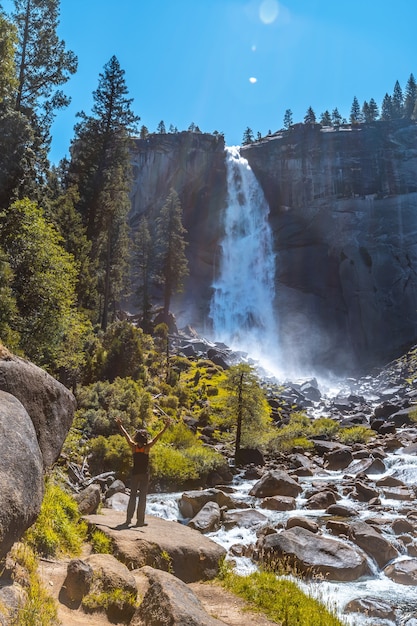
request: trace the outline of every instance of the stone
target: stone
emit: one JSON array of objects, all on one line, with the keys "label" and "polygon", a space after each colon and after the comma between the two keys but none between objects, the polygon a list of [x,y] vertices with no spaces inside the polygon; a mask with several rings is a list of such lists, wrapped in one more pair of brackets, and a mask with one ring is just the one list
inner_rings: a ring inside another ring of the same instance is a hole
[{"label": "stone", "polygon": [[212,532],[216,530],[220,527],[220,523],[221,513],[219,505],[215,502],[208,501],[196,515],[186,524],[191,528],[203,533]]},{"label": "stone", "polygon": [[250,528],[262,526],[266,523],[268,518],[260,512],[254,509],[246,509],[238,511],[232,511],[224,513],[222,522],[226,529],[229,529],[235,526],[246,528]]},{"label": "stone", "polygon": [[358,550],[347,544],[336,539],[321,536],[301,527],[295,527],[291,529],[268,535],[262,539],[258,549],[262,559],[273,566],[274,562],[284,558],[300,572],[306,575],[322,575],[325,579],[345,582],[356,580],[370,573],[365,557]]},{"label": "stone", "polygon": [[389,541],[366,522],[358,521],[359,522],[354,522],[349,525],[349,535],[352,541],[353,541],[370,556],[374,559],[380,568],[384,567],[387,563],[398,556],[398,552],[394,546]]},{"label": "stone", "polygon": [[226,554],[226,550],[204,535],[197,531],[177,522],[169,521],[146,515],[145,520],[149,526],[138,528],[132,527],[126,528],[124,524],[127,514],[111,509],[103,509],[103,514],[88,515],[84,517],[90,528],[99,529],[111,539],[113,545],[114,553],[121,562],[134,569],[149,565],[153,567],[171,571],[176,576],[187,583],[202,580],[209,580],[215,577],[219,570],[220,562]]},{"label": "stone", "polygon": [[308,530],[313,533],[317,533],[319,529],[318,525],[315,521],[305,517],[293,516],[288,519],[286,525],[286,529],[290,529],[298,526],[299,527],[304,528]]},{"label": "stone", "polygon": [[296,507],[296,503],[295,498],[288,496],[270,496],[272,497],[267,497],[262,500],[260,506],[265,509],[279,511],[283,511],[294,510]]},{"label": "stone", "polygon": [[11,355],[7,358],[0,358],[0,389],[13,395],[22,403],[31,419],[36,433],[43,460],[44,467],[48,468],[54,464],[58,458],[63,444],[72,422],[76,405],[75,397],[68,389],[39,367],[19,357]]},{"label": "stone", "polygon": [[33,423],[23,405],[15,396],[0,390],[0,517],[0,557],[4,556],[12,546],[35,521],[40,511],[44,489],[44,474],[43,459]]},{"label": "stone", "polygon": [[325,453],[324,458],[326,465],[326,469],[333,471],[344,469],[349,466],[352,461],[352,453],[350,449],[337,448],[337,449]]},{"label": "stone", "polygon": [[325,490],[316,493],[309,497],[304,506],[308,509],[326,509],[332,504],[336,503],[336,496],[334,492],[330,490]]},{"label": "stone", "polygon": [[200,601],[189,586],[171,574],[148,566],[144,566],[134,574],[138,577],[145,577],[147,581],[146,589],[141,602],[130,622],[131,626],[157,625],[194,626],[225,626],[224,622],[208,615]]},{"label": "stone", "polygon": [[332,504],[327,508],[326,513],[327,514],[340,517],[354,517],[359,513],[351,507],[350,507],[336,503],[337,504]]},{"label": "stone", "polygon": [[301,493],[302,489],[298,482],[289,476],[286,472],[279,470],[273,470],[266,473],[252,488],[249,495],[259,498],[278,495],[295,497]]},{"label": "stone", "polygon": [[62,591],[63,591],[66,599],[72,608],[78,608],[84,596],[89,592],[93,578],[93,569],[91,565],[81,559],[73,559],[68,563],[67,570],[67,574],[64,582]]},{"label": "stone", "polygon": [[368,618],[377,618],[394,621],[396,620],[395,608],[389,603],[378,598],[368,597],[362,597],[360,598],[356,598],[348,602],[344,608],[344,612],[349,613],[360,613],[364,615]]},{"label": "stone", "polygon": [[103,607],[110,621],[114,623],[128,623],[134,612],[138,590],[136,580],[125,564],[121,563],[117,558],[110,554],[94,554],[84,558],[87,565],[91,567],[93,574],[89,592],[93,595],[98,596],[103,593],[119,590],[125,595],[122,598],[118,597],[110,601]]},{"label": "stone", "polygon": [[412,559],[397,561],[384,568],[384,574],[396,583],[404,585],[410,585],[414,586],[417,585],[417,559],[413,558]]},{"label": "stone", "polygon": [[74,495],[74,499],[78,504],[78,508],[81,515],[85,515],[90,514],[96,512],[101,502],[101,489],[99,485],[95,484],[91,484],[79,493]]},{"label": "stone", "polygon": [[178,502],[179,511],[184,518],[193,518],[208,501],[216,502],[220,507],[236,508],[240,505],[232,499],[233,498],[226,494],[221,489],[212,488],[205,490],[184,492]]}]

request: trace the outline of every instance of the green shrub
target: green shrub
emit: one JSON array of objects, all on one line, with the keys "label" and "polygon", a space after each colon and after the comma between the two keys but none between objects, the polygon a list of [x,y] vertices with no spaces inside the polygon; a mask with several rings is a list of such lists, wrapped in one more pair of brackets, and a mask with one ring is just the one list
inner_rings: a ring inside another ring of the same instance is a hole
[{"label": "green shrub", "polygon": [[308,448],[312,446],[311,442],[308,442],[307,437],[309,435],[311,427],[311,422],[307,416],[299,412],[295,412],[290,417],[289,423],[281,427],[270,442],[270,446],[272,450],[276,450],[280,452],[287,452],[293,449],[294,447],[299,446]]},{"label": "green shrub", "polygon": [[312,437],[322,436],[326,436],[329,438],[333,438],[337,434],[340,429],[340,425],[336,420],[329,418],[320,418],[312,421],[310,428],[310,432]]},{"label": "green shrub", "polygon": [[338,438],[340,442],[347,445],[357,443],[365,443],[371,438],[375,436],[375,432],[368,427],[360,425],[341,429],[338,434]]},{"label": "green shrub", "polygon": [[80,551],[87,532],[87,526],[81,519],[77,504],[73,498],[50,479],[46,485],[45,493],[39,515],[34,525],[27,530],[24,536],[25,541],[36,553],[49,557],[63,554],[72,555],[78,555]]},{"label": "green shrub", "polygon": [[221,575],[221,582],[227,588],[250,603],[254,610],[260,611],[273,621],[282,626],[344,626],[344,622],[339,619],[333,609],[327,605],[305,594],[294,581],[277,577],[274,573],[264,572],[256,572],[246,576],[239,576],[227,568],[222,568]]},{"label": "green shrub", "polygon": [[132,459],[132,453],[130,447],[125,438],[121,435],[113,435],[109,437],[104,437],[100,436],[90,440],[89,445],[90,449],[89,460],[89,464],[90,470],[93,475],[109,471],[115,471],[117,478],[125,482],[129,476],[131,471]]}]

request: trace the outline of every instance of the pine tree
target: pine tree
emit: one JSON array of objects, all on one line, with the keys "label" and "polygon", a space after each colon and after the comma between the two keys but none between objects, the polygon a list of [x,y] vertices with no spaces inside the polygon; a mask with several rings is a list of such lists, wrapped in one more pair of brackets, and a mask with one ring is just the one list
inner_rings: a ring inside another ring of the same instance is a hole
[{"label": "pine tree", "polygon": [[320,119],[320,123],[324,126],[332,126],[332,119],[330,114],[328,110],[327,110],[321,114]]},{"label": "pine tree", "polygon": [[270,410],[264,394],[261,388],[253,367],[245,363],[230,367],[227,373],[227,379],[225,383],[225,388],[229,393],[227,403],[228,412],[234,421],[236,426],[235,451],[234,455],[236,465],[239,464],[241,446],[252,447],[260,444],[267,435],[268,426],[270,422]]},{"label": "pine tree", "polygon": [[400,119],[403,115],[403,102],[404,100],[402,90],[398,80],[397,80],[395,84],[393,94],[391,99],[392,105],[392,115],[393,119]]},{"label": "pine tree", "polygon": [[316,123],[316,116],[311,106],[308,109],[304,118],[304,122],[305,124],[309,124]]},{"label": "pine tree", "polygon": [[374,98],[371,98],[369,102],[369,121],[372,122],[377,120],[379,116],[379,111],[378,106]]},{"label": "pine tree", "polygon": [[18,80],[15,102],[15,109],[24,113],[31,119],[38,136],[40,145],[48,145],[50,129],[53,119],[55,110],[69,105],[69,100],[59,88],[68,81],[69,77],[77,71],[77,59],[74,53],[65,49],[65,42],[59,39],[57,32],[59,21],[59,0],[14,0],[15,8],[12,17],[17,28],[18,42],[16,53],[16,65]]},{"label": "pine tree", "polygon": [[183,284],[183,280],[188,274],[188,262],[185,254],[186,242],[185,238],[186,230],[182,223],[182,209],[178,195],[174,189],[171,189],[170,193],[156,221],[156,245],[158,253],[159,281],[162,285],[164,297],[163,310],[164,321],[168,323],[169,310],[171,299],[173,294],[182,290]]},{"label": "pine tree", "polygon": [[414,108],[417,101],[417,86],[416,82],[412,73],[411,73],[406,85],[405,91],[404,104],[404,115],[407,119],[411,119],[413,115]]},{"label": "pine tree", "polygon": [[140,129],[140,135],[139,135],[142,140],[147,138],[149,134],[149,132],[148,128],[144,125],[142,125]]},{"label": "pine tree", "polygon": [[129,150],[131,145],[131,136],[136,130],[138,118],[131,109],[132,99],[126,98],[128,93],[123,71],[114,55],[104,67],[104,71],[100,74],[98,88],[93,94],[94,103],[92,109],[92,115],[88,116],[83,112],[79,114],[81,121],[75,128],[76,135],[71,148],[70,178],[78,185],[80,200],[77,206],[83,217],[88,239],[92,242],[91,263],[97,267],[98,287],[101,302],[98,317],[103,329],[107,328],[109,309],[111,304],[115,307],[124,287],[128,254],[127,217],[130,207],[131,163]]},{"label": "pine tree", "polygon": [[361,122],[362,120],[360,106],[358,100],[356,96],[354,96],[354,97],[351,108],[350,117],[350,123],[352,124],[356,124]]},{"label": "pine tree", "polygon": [[390,97],[388,93],[386,93],[383,99],[381,107],[381,120],[386,121],[390,121],[393,117],[393,108],[391,95]]},{"label": "pine tree", "polygon": [[242,145],[248,145],[254,142],[254,137],[253,132],[251,128],[247,127],[244,132],[242,140]]},{"label": "pine tree", "polygon": [[142,217],[140,221],[134,237],[134,248],[132,261],[134,282],[136,286],[136,293],[141,312],[142,324],[142,328],[147,333],[151,331],[151,312],[152,308],[151,291],[156,278],[155,273],[155,249],[146,218]]},{"label": "pine tree", "polygon": [[157,132],[160,134],[164,134],[166,133],[166,129],[165,124],[163,120],[161,120],[158,125],[157,128]]},{"label": "pine tree", "polygon": [[337,128],[339,127],[342,121],[342,117],[337,108],[335,108],[332,112],[331,117],[333,126]]},{"label": "pine tree", "polygon": [[286,109],[284,116],[283,122],[284,124],[284,128],[289,129],[290,127],[293,123],[293,115],[291,109]]}]

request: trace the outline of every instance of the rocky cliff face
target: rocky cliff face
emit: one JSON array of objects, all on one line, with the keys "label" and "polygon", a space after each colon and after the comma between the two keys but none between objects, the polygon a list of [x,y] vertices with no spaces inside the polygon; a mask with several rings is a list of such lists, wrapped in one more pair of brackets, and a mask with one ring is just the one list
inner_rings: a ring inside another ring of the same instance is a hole
[{"label": "rocky cliff face", "polygon": [[[338,372],[381,363],[394,357],[417,340],[417,125],[378,123],[352,128],[328,129],[315,125],[297,125],[290,130],[242,148],[242,155],[247,158],[269,202],[276,257],[276,291],[275,306],[279,323],[279,340],[267,350],[280,348],[286,363],[320,366]],[[222,235],[222,218],[226,200],[225,155],[221,138],[191,133],[174,135],[154,135],[149,140],[137,142],[133,196],[132,225],[136,224],[141,213],[150,214],[162,204],[172,186],[180,194],[189,241],[190,276],[184,295],[176,301],[176,314],[201,330],[207,329],[211,286],[218,269],[218,250]]]},{"label": "rocky cliff face", "polygon": [[132,192],[132,203],[131,222],[133,230],[138,223],[141,215],[146,215],[151,223],[173,187],[179,196],[183,212],[183,221],[187,231],[187,256],[189,260],[189,275],[184,293],[176,302],[175,311],[185,320],[201,325],[206,313],[207,302],[210,297],[213,277],[213,268],[216,264],[217,246],[221,221],[221,213],[225,205],[226,179],[223,136],[199,133],[183,132],[174,134],[160,134],[150,135],[146,140],[136,140],[133,158],[134,180]]},{"label": "rocky cliff face", "polygon": [[271,221],[277,256],[277,308],[285,354],[290,354],[296,341],[300,358],[333,369],[349,369],[358,365],[366,366],[383,362],[397,355],[417,337],[417,125],[378,123],[336,130],[300,125],[270,140],[251,145],[242,150],[263,188],[271,209]]}]

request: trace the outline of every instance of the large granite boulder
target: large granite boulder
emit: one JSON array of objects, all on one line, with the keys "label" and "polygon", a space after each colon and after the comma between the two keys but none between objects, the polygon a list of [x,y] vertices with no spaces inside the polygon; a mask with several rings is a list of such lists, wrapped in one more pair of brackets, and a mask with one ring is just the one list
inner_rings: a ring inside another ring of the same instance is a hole
[{"label": "large granite boulder", "polygon": [[148,526],[137,528],[124,526],[125,518],[125,513],[111,509],[102,508],[101,514],[84,516],[90,527],[99,529],[111,539],[115,556],[131,568],[139,568],[146,565],[171,572],[186,583],[201,580],[208,580],[214,578],[218,573],[221,559],[226,556],[226,550],[196,530],[176,522],[168,521],[156,517],[146,516]]},{"label": "large granite boulder", "polygon": [[225,626],[225,622],[210,616],[205,610],[201,602],[190,588],[183,582],[172,574],[146,566],[134,572],[137,578],[145,577],[147,581],[143,598],[131,621],[131,626],[154,626],[162,624],[180,626]]},{"label": "large granite boulder", "polygon": [[253,486],[250,492],[250,495],[259,498],[270,497],[279,495],[284,496],[296,497],[301,493],[302,489],[299,483],[286,472],[279,470],[271,470],[263,475],[261,479]]},{"label": "large granite boulder", "polygon": [[43,473],[43,461],[34,426],[25,408],[19,400],[10,394],[0,390],[0,540],[0,557],[4,556],[9,550],[13,544],[34,522],[39,513],[42,501],[44,484]]},{"label": "large granite boulder", "polygon": [[346,543],[335,539],[321,536],[299,526],[297,526],[289,530],[267,535],[259,541],[257,548],[260,557],[272,566],[284,559],[291,565],[296,567],[299,572],[308,575],[318,574],[329,580],[342,581],[352,581],[370,573],[366,559],[363,554]]},{"label": "large granite boulder", "polygon": [[43,464],[45,468],[52,466],[59,456],[62,446],[72,422],[76,403],[74,396],[68,389],[43,370],[32,363],[21,358],[0,350],[0,389],[9,393],[16,397],[24,406],[33,423],[43,459]]},{"label": "large granite boulder", "polygon": [[358,521],[350,524],[349,530],[350,538],[370,556],[374,559],[380,568],[384,567],[387,563],[398,556],[398,552],[394,546],[382,535],[373,528],[369,523]]}]

